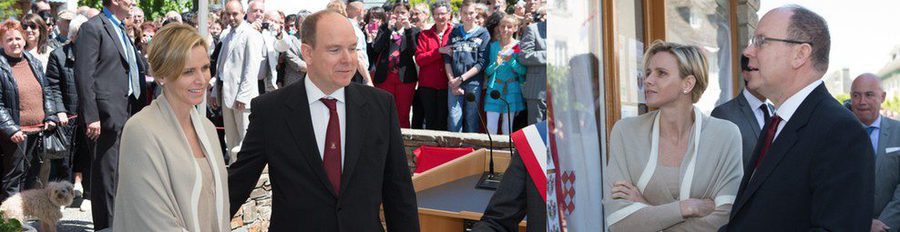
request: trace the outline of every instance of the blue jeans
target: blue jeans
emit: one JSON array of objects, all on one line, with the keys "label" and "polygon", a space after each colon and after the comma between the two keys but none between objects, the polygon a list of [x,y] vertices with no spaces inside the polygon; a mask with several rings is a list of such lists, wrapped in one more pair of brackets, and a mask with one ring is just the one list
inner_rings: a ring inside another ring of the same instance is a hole
[{"label": "blue jeans", "polygon": [[480,129],[480,111],[479,107],[481,100],[481,83],[477,81],[474,81],[462,84],[461,86],[466,93],[471,93],[475,95],[475,101],[471,102],[466,101],[465,94],[457,96],[448,91],[448,131],[453,132],[466,132],[477,133]]}]

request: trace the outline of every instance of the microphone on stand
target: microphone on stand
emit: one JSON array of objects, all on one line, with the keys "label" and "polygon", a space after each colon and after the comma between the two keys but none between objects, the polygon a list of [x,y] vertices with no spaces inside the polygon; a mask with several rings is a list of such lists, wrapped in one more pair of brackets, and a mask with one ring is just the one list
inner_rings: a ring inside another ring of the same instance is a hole
[{"label": "microphone on stand", "polygon": [[[489,95],[493,99],[502,101],[505,104],[507,108],[507,113],[506,115],[510,132],[512,132],[512,123],[513,119],[512,117],[511,108],[509,102],[502,98],[500,92],[497,90],[492,90]],[[510,141],[509,146],[511,154],[515,154],[515,150],[511,138]]]},{"label": "microphone on stand", "polygon": [[[495,171],[493,155],[493,141],[490,133],[487,133],[489,141],[489,171],[484,173],[480,178],[478,182],[475,187],[479,189],[496,190],[499,186],[501,176],[496,174]],[[477,97],[476,95],[470,92],[466,92],[464,97],[467,102],[475,102]],[[481,125],[486,128],[485,122],[483,118],[480,113],[478,115]]]}]

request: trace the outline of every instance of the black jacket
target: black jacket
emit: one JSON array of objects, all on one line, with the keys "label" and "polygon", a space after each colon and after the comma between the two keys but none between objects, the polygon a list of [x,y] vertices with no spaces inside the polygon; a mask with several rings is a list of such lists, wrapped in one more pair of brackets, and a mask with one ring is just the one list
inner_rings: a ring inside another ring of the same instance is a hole
[{"label": "black jacket", "polygon": [[[20,116],[19,95],[17,83],[12,74],[12,68],[5,56],[0,55],[0,85],[3,85],[0,89],[0,120],[0,134],[2,134],[3,138],[8,139],[14,134],[20,130]],[[55,98],[58,99],[48,88],[48,84],[44,76],[42,64],[34,57],[29,52],[24,52],[24,57],[33,71],[34,75],[43,88],[43,92],[45,117],[44,121],[51,121],[58,122]],[[0,48],[0,54],[5,54],[4,50]]]},{"label": "black jacket", "polygon": [[66,112],[69,114],[77,114],[78,100],[77,90],[75,84],[75,58],[74,45],[70,43],[56,49],[51,52],[49,59],[46,75],[50,90],[62,98],[56,100],[56,104],[57,110]]},{"label": "black jacket", "polygon": [[[417,82],[417,70],[414,61],[414,56],[416,51],[419,29],[412,27],[404,31],[402,40],[400,45],[399,68],[399,76],[402,83],[412,83]],[[374,83],[382,83],[386,80],[388,73],[389,54],[392,41],[392,31],[388,29],[387,24],[383,24],[380,29],[372,45],[372,54],[376,54],[375,73],[373,80]]]},{"label": "black jacket", "polygon": [[[869,139],[857,118],[833,98],[823,84],[814,89],[803,101],[781,130],[754,172],[754,161],[745,165],[743,178],[731,212],[730,221],[719,231],[870,231],[874,199],[874,153]],[[760,139],[755,148],[751,160],[758,158],[764,142]],[[770,123],[761,131],[766,131]]]},{"label": "black jacket", "polygon": [[481,232],[497,231],[508,232],[519,231],[519,224],[527,215],[527,224],[526,231],[532,232],[546,230],[546,204],[529,175],[524,163],[519,155],[512,155],[509,165],[498,188],[492,197],[481,219],[481,221],[475,224],[472,231]]},{"label": "black jacket", "polygon": [[[128,72],[129,66],[127,62],[125,51],[112,22],[102,13],[86,21],[80,28],[78,37],[75,42],[75,66],[77,94],[79,98],[79,116],[86,125],[100,120],[103,131],[119,132],[128,118],[146,105],[149,98],[149,90],[145,81],[138,82],[141,90],[139,100],[135,100],[127,94],[129,89]],[[138,79],[144,80],[146,67],[142,59],[137,59]],[[135,48],[133,52],[135,57],[144,57]]]},{"label": "black jacket", "polygon": [[385,91],[354,83],[345,88],[346,110],[346,138],[339,196],[335,195],[324,169],[314,134],[305,82],[301,80],[296,83],[252,99],[253,110],[250,116],[250,124],[237,161],[228,168],[231,209],[231,215],[235,214],[251,193],[263,170],[267,168],[273,194],[270,231],[305,231],[352,232],[385,231],[379,215],[383,212],[387,231],[398,232],[419,231],[416,199],[405,154],[393,97]]}]

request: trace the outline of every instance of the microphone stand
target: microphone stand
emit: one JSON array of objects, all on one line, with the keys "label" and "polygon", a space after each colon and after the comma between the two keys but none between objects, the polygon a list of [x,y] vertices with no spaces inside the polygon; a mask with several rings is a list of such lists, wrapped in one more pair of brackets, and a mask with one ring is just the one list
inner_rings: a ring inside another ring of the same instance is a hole
[{"label": "microphone stand", "polygon": [[[482,174],[482,175],[476,185],[475,188],[479,189],[490,190],[494,191],[498,188],[501,180],[501,175],[496,174],[494,165],[493,154],[493,141],[490,133],[488,131],[487,135],[489,140],[490,149],[489,147],[489,171]],[[475,102],[476,96],[470,92],[465,93],[465,98],[467,102]],[[478,116],[480,121],[480,122],[483,127],[486,127],[484,119],[479,112]]]},{"label": "microphone stand", "polygon": [[496,90],[492,90],[490,94],[491,98],[502,101],[506,106],[507,108],[507,115],[506,113],[508,123],[508,127],[510,131],[510,134],[506,135],[510,137],[509,143],[509,147],[511,154],[516,154],[516,151],[513,145],[512,139],[511,138],[511,134],[513,130],[512,126],[513,120],[510,103],[503,98],[502,99],[500,92]]}]

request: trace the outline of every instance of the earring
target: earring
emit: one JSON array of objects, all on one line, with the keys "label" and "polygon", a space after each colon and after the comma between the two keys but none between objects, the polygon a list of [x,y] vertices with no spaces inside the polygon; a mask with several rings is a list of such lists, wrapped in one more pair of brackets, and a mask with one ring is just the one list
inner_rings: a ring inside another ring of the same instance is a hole
[{"label": "earring", "polygon": [[683,91],[684,94],[688,94],[688,91]]}]

